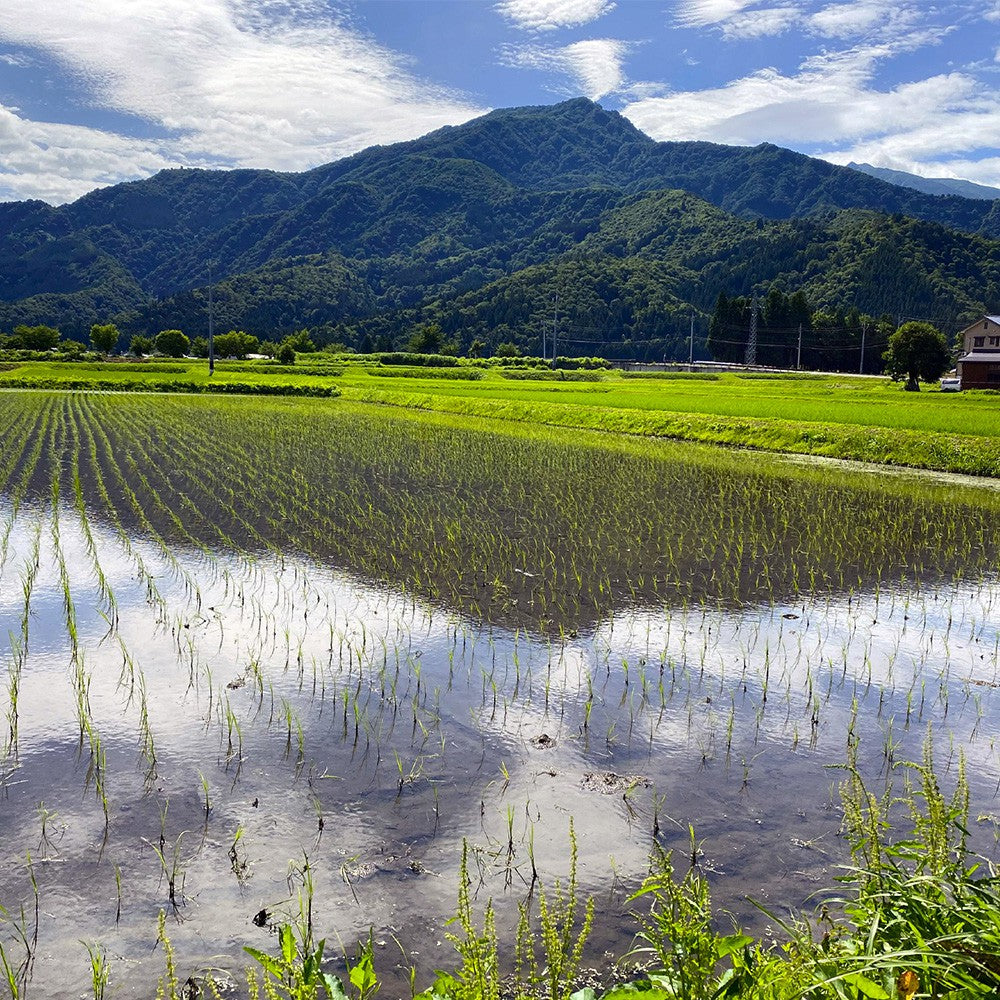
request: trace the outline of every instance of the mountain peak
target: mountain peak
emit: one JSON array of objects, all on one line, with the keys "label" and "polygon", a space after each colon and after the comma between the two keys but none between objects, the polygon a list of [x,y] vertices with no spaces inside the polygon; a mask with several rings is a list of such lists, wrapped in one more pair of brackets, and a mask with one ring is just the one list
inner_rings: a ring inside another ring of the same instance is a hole
[{"label": "mountain peak", "polygon": [[442,127],[416,140],[370,149],[310,172],[320,187],[336,179],[366,174],[381,163],[405,155],[477,161],[517,186],[553,191],[592,185],[620,185],[628,181],[626,165],[642,152],[656,147],[656,143],[618,112],[609,110],[582,96],[556,104],[497,109],[459,125]]}]

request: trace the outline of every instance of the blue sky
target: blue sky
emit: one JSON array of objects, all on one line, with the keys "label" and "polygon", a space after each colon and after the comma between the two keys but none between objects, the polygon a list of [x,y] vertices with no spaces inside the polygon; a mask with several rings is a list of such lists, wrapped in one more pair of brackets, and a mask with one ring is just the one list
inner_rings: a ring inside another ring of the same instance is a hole
[{"label": "blue sky", "polygon": [[932,176],[953,176],[1000,186],[1000,0],[361,0],[3,0],[0,4],[0,200],[35,198],[61,204],[101,185],[144,177],[168,166],[245,167],[303,170],[372,145],[412,138],[445,124],[456,124],[496,107],[551,103],[582,94],[622,113],[656,140],[697,139],[746,146],[768,141],[840,163],[856,160]]}]

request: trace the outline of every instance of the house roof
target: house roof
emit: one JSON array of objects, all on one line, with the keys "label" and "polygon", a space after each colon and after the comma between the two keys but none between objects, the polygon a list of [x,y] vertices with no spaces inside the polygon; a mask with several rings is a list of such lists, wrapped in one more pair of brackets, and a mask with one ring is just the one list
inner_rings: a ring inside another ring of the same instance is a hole
[{"label": "house roof", "polygon": [[958,359],[958,363],[971,362],[989,363],[996,364],[1000,363],[1000,351],[983,351],[981,350],[968,353],[962,356]]},{"label": "house roof", "polygon": [[980,326],[984,319],[995,325],[1000,326],[1000,315],[983,315],[983,317],[968,326],[961,331],[964,334]]}]

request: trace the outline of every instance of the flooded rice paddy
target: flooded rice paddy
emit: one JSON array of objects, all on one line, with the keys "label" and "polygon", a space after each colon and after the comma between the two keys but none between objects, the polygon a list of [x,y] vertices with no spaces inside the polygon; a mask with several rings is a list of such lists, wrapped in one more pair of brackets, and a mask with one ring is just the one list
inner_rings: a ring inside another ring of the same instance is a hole
[{"label": "flooded rice paddy", "polygon": [[967,759],[978,848],[992,854],[998,820],[998,495],[992,488],[825,468],[803,468],[757,455],[447,419],[337,403],[8,393],[0,402],[0,867],[0,946],[23,975],[26,996],[82,995],[91,981],[87,945],[104,948],[118,996],[152,996],[164,959],[156,944],[157,913],[165,909],[182,979],[242,970],[244,946],[274,948],[272,925],[294,914],[305,865],[313,877],[316,933],[349,949],[373,927],[384,995],[407,995],[411,963],[421,986],[454,960],[443,927],[454,909],[463,839],[469,843],[478,904],[493,896],[504,927],[534,881],[566,876],[571,818],[579,845],[581,886],[598,901],[590,963],[629,948],[626,896],[645,872],[653,839],[688,853],[692,825],[719,904],[760,931],[766,921],[749,898],[778,912],[817,905],[845,858],[836,785],[849,738],[860,739],[860,763],[873,785],[919,751],[930,729],[942,770]]}]

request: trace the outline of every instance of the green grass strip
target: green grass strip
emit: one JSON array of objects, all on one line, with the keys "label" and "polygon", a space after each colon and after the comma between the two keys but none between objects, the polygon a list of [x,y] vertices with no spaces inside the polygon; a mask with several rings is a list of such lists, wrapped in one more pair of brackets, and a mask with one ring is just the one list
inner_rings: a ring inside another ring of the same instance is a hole
[{"label": "green grass strip", "polygon": [[344,386],[345,399],[416,409],[486,417],[495,419],[709,443],[781,453],[814,455],[884,465],[901,466],[989,477],[1000,477],[1000,441],[976,436],[869,426],[727,416],[715,414],[630,409],[534,400],[530,402],[440,395],[426,392],[404,392],[357,386]]}]

